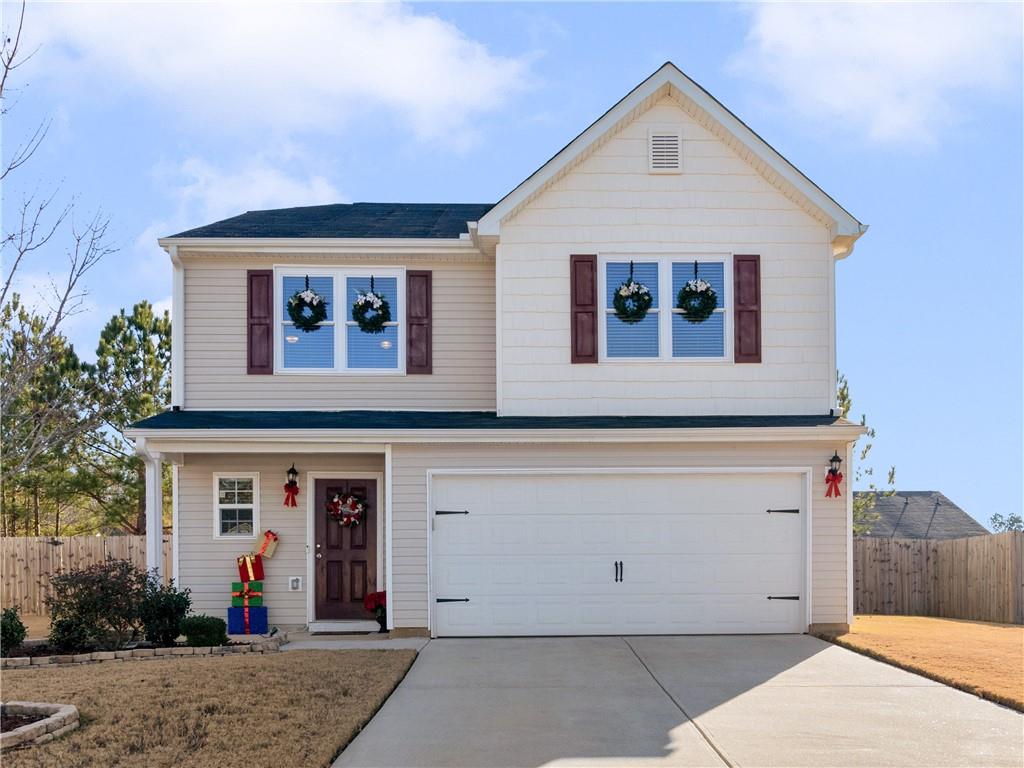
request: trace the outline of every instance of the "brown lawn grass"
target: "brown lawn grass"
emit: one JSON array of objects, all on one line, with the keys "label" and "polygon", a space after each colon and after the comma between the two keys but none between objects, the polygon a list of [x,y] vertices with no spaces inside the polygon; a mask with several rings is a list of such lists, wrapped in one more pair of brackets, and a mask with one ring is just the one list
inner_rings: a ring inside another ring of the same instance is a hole
[{"label": "brown lawn grass", "polygon": [[3,754],[4,768],[52,767],[93,768],[100,766],[199,768],[327,766],[379,708],[412,664],[416,652],[397,650],[310,650],[258,655],[104,663],[64,668],[4,671],[2,680],[4,700],[28,700],[77,704],[83,727],[56,742]]},{"label": "brown lawn grass", "polygon": [[843,646],[990,700],[1024,711],[1024,626],[929,617],[864,615],[855,617],[850,633],[826,638]]}]

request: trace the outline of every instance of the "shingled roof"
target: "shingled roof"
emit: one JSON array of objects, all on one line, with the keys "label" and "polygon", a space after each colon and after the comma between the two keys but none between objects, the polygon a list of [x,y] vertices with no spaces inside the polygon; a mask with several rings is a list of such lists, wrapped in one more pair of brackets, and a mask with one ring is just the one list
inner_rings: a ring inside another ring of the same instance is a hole
[{"label": "shingled roof", "polygon": [[176,234],[173,238],[456,238],[468,231],[467,221],[478,221],[494,204],[352,203],[251,211],[237,216]]},{"label": "shingled roof", "polygon": [[[941,493],[936,491],[898,491],[892,496],[877,496],[874,511],[880,514],[879,520],[873,524],[870,532],[865,536],[876,538],[942,539],[953,539],[988,534],[989,531]],[[857,497],[867,496],[868,492],[854,492]]]}]

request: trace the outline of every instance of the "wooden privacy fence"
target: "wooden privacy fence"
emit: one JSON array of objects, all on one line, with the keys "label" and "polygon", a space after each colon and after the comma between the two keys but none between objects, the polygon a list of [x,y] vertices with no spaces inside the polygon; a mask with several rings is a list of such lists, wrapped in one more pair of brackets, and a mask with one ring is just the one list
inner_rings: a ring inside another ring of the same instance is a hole
[{"label": "wooden privacy fence", "polygon": [[916,615],[1009,623],[1024,624],[1024,532],[1009,532],[950,540],[859,538],[854,540],[853,562],[855,595],[854,606],[857,614]]},{"label": "wooden privacy fence", "polygon": [[[50,593],[50,576],[61,571],[79,568],[111,558],[129,560],[142,569],[146,569],[145,536],[74,536],[70,537],[0,537],[0,597],[2,608],[16,606],[25,614],[47,614],[46,599]],[[163,575],[165,583],[172,575],[172,552],[171,535],[163,536]]]}]

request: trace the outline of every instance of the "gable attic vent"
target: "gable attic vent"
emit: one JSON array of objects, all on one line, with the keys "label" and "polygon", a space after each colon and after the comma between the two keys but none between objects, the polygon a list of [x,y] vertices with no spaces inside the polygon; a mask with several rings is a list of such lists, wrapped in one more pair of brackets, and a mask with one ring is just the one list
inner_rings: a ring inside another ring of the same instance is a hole
[{"label": "gable attic vent", "polygon": [[680,132],[664,131],[652,131],[649,135],[649,173],[681,173],[681,136]]}]

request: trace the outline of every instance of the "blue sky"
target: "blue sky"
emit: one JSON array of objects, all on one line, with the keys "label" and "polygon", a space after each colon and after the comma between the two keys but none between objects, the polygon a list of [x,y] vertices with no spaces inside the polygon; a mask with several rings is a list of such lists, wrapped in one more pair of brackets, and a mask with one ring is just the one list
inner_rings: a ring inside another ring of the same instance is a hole
[{"label": "blue sky", "polygon": [[[87,306],[68,329],[81,354],[91,358],[99,329],[111,314],[144,298],[167,305],[171,271],[154,238],[250,209],[343,201],[496,201],[665,60],[673,60],[871,228],[851,257],[838,266],[839,364],[852,383],[857,415],[864,411],[878,433],[872,458],[879,471],[894,463],[900,489],[939,489],[984,522],[994,512],[1020,512],[1022,449],[1022,185],[1021,10],[1018,5],[422,4],[401,6],[32,4],[25,34],[36,55],[19,72],[17,103],[2,125],[5,155],[42,119],[53,123],[38,155],[4,188],[3,213],[8,222],[24,193],[61,183],[61,197],[76,196],[79,209],[108,211],[120,251],[90,274]],[[64,253],[56,247],[38,255],[20,277],[23,293],[38,298],[47,273],[60,270]]]}]

